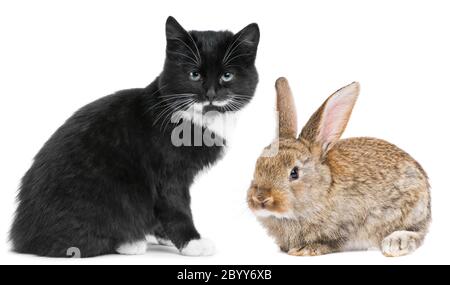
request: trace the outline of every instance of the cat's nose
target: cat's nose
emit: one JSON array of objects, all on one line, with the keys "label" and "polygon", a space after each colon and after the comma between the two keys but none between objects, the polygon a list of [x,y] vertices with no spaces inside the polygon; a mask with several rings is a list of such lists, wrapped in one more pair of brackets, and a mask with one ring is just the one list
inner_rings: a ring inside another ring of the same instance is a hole
[{"label": "cat's nose", "polygon": [[207,91],[206,95],[207,99],[211,102],[215,99],[216,95],[216,93],[214,87],[210,87]]}]

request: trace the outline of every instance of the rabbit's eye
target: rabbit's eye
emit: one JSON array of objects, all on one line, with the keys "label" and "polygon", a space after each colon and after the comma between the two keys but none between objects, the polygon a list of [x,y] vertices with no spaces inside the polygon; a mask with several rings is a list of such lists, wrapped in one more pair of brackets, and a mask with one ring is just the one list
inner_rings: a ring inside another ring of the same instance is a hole
[{"label": "rabbit's eye", "polygon": [[298,171],[298,167],[295,167],[291,170],[290,175],[290,180],[295,180],[299,178]]}]

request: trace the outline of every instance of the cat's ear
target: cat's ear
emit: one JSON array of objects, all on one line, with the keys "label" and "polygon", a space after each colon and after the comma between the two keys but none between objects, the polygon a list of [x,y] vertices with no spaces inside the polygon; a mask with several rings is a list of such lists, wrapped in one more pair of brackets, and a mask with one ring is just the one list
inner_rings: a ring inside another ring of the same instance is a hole
[{"label": "cat's ear", "polygon": [[247,26],[233,36],[231,43],[228,47],[223,58],[224,65],[232,65],[230,64],[238,65],[242,64],[246,65],[253,64],[255,60],[260,36],[259,28],[256,23],[252,23]]},{"label": "cat's ear", "polygon": [[256,48],[258,46],[260,37],[260,33],[258,25],[255,23],[253,23],[248,25],[240,31],[234,36],[234,39],[244,45]]},{"label": "cat's ear", "polygon": [[200,65],[201,59],[200,54],[195,42],[191,35],[171,16],[168,16],[166,23],[166,38],[167,42],[166,51],[167,58],[179,61],[184,61],[188,60],[196,65]]},{"label": "cat's ear", "polygon": [[170,16],[169,16],[166,21],[166,36],[167,40],[174,39],[182,39],[187,33],[187,31],[178,23],[174,17]]}]

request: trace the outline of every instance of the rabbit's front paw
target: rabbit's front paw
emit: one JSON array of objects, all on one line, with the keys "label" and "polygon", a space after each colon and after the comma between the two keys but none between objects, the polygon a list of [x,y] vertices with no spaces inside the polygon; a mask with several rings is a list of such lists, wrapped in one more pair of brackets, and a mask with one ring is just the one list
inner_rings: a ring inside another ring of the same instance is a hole
[{"label": "rabbit's front paw", "polygon": [[322,244],[316,243],[314,244],[310,244],[303,247],[297,248],[291,248],[288,252],[289,255],[298,256],[316,256],[326,254],[331,252],[329,246]]},{"label": "rabbit's front paw", "polygon": [[381,249],[383,254],[388,257],[396,257],[405,255],[410,253],[414,251],[418,247],[418,243],[420,243],[420,234],[410,231],[395,231],[388,236],[384,238],[381,244]]}]

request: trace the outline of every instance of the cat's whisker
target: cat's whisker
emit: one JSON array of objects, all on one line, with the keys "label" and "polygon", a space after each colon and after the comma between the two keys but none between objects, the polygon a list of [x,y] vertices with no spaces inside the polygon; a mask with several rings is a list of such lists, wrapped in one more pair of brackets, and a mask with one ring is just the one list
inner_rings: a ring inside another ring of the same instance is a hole
[{"label": "cat's whisker", "polygon": [[231,96],[231,100],[237,101],[240,102],[249,102],[252,98],[252,96]]},{"label": "cat's whisker", "polygon": [[232,101],[237,103],[242,104],[248,103],[250,98],[231,98]]},{"label": "cat's whisker", "polygon": [[[234,46],[236,47],[233,47],[233,48],[230,52],[227,59],[228,61],[228,58],[232,56],[237,49],[242,43],[246,43],[253,44],[253,42],[246,40],[241,40],[243,41],[239,41],[239,43]],[[226,60],[225,62],[227,62]]]},{"label": "cat's whisker", "polygon": [[167,98],[163,100],[161,100],[155,104],[150,107],[149,110],[150,110],[161,107],[162,106],[164,106],[162,105],[169,103],[166,101],[174,101],[178,98]]},{"label": "cat's whisker", "polygon": [[239,105],[239,106],[243,106],[248,102],[246,101],[233,100],[233,103]]},{"label": "cat's whisker", "polygon": [[184,108],[189,109],[189,107],[193,105],[196,101],[195,99],[192,99],[180,105],[175,108],[172,113],[167,114],[165,119],[162,121],[161,126],[164,129],[161,131],[165,132],[166,128],[171,122],[172,119],[174,115],[178,117],[175,117],[176,121],[178,122],[181,117],[181,113],[180,113]]},{"label": "cat's whisker", "polygon": [[[177,107],[182,105],[185,104],[185,103],[190,101],[190,99],[185,99],[183,100],[177,100],[176,102],[170,103],[169,102],[168,109],[169,110],[173,110],[177,108]],[[162,113],[163,116],[166,112],[163,112],[165,113]]]},{"label": "cat's whisker", "polygon": [[231,111],[229,112],[234,111],[231,106],[229,106],[228,104],[224,106],[224,107],[226,111]]},{"label": "cat's whisker", "polygon": [[[197,60],[193,61],[198,65],[200,65],[200,58],[198,57],[197,56],[192,49],[187,43],[182,40],[178,38],[172,38],[168,40],[176,40],[182,43],[190,50],[192,54],[195,58]],[[195,42],[194,43],[195,45]]]},{"label": "cat's whisker", "polygon": [[231,100],[229,100],[228,104],[223,107],[229,107],[231,112],[232,111],[234,110],[234,102]]},{"label": "cat's whisker", "polygon": [[172,109],[176,108],[179,105],[184,103],[190,99],[186,99],[184,100],[178,100],[175,102],[169,102],[165,108],[160,112],[154,122],[154,125],[168,112]]},{"label": "cat's whisker", "polygon": [[243,65],[233,64],[227,64],[226,67],[229,68],[234,67],[241,68],[242,66]]},{"label": "cat's whisker", "polygon": [[[179,96],[176,96],[172,97],[164,98],[158,101],[157,104],[159,103],[163,103],[167,101],[173,100],[177,100],[175,99],[179,98]],[[181,97],[180,99],[182,99]]]},{"label": "cat's whisker", "polygon": [[154,92],[149,96],[151,96],[155,95],[157,93],[167,86],[167,84],[164,84],[161,86]]},{"label": "cat's whisker", "polygon": [[167,53],[171,53],[179,55],[189,59],[195,64],[192,65],[198,66],[196,65],[200,65],[199,64],[196,59],[192,58],[192,57],[182,53],[173,51],[167,51]]},{"label": "cat's whisker", "polygon": [[170,105],[166,105],[157,116],[153,123],[153,125],[156,125],[159,120],[163,115],[166,111],[171,109],[171,106]]},{"label": "cat's whisker", "polygon": [[162,95],[159,97],[170,97],[185,96],[194,96],[198,94],[192,93],[180,93],[178,94],[172,94]]},{"label": "cat's whisker", "polygon": [[250,98],[254,96],[247,94],[241,94],[233,93],[231,94],[230,95],[230,96],[237,97],[246,97]]},{"label": "cat's whisker", "polygon": [[182,63],[195,68],[195,69],[200,67],[198,66],[200,65],[187,61],[180,61],[180,63]]},{"label": "cat's whisker", "polygon": [[186,107],[193,103],[189,103],[179,108],[174,112],[166,116],[161,125],[162,130],[164,133],[167,127],[168,127],[170,123],[178,123],[181,118],[182,118],[182,114],[179,112],[182,112],[181,108]]},{"label": "cat's whisker", "polygon": [[178,115],[179,117],[178,113],[180,110],[191,104],[194,100],[192,99],[193,100],[188,100],[184,102],[183,103],[178,105],[175,107],[170,115],[171,117],[175,115]]},{"label": "cat's whisker", "polygon": [[239,110],[240,106],[233,102],[230,102],[231,108],[232,106],[233,111],[235,111]]},{"label": "cat's whisker", "polygon": [[232,43],[227,49],[227,50],[224,57],[222,61],[222,63],[225,63],[229,57],[230,55],[230,51],[238,40],[239,41],[240,37],[241,39],[242,33],[232,42]]},{"label": "cat's whisker", "polygon": [[198,94],[190,93],[180,93],[178,94],[171,94],[159,96],[163,98],[163,99],[158,102],[150,107],[148,110],[150,110],[161,107],[161,105],[164,105],[168,101],[180,99],[192,98],[192,97],[197,95]]},{"label": "cat's whisker", "polygon": [[188,35],[193,44],[196,49],[199,60],[199,64],[201,64],[201,57],[198,47],[196,43],[192,37],[190,33],[188,33]]},{"label": "cat's whisker", "polygon": [[231,62],[237,58],[244,56],[252,55],[252,53],[243,53],[232,57],[233,58],[228,59],[227,62],[224,63],[225,66],[227,66],[227,64]]},{"label": "cat's whisker", "polygon": [[244,105],[245,107],[245,102],[241,102],[236,100],[232,98],[230,101],[230,105],[235,109],[233,110],[237,110],[243,107]]},{"label": "cat's whisker", "polygon": [[162,98],[164,98],[150,108],[151,109],[159,108],[163,108],[157,116],[154,123],[155,124],[171,109],[176,108],[177,106],[190,101],[193,97],[197,95],[198,94],[190,93],[179,93],[175,94],[171,94],[161,95]]},{"label": "cat's whisker", "polygon": [[[148,96],[151,97],[160,91],[168,85],[166,84],[164,84],[155,91],[151,94]],[[144,114],[147,114],[152,108],[152,106],[149,107],[151,108],[146,109],[144,112]]]},{"label": "cat's whisker", "polygon": [[243,102],[245,99],[247,102],[247,98],[245,97],[233,96],[229,99],[232,101],[237,102]]}]

